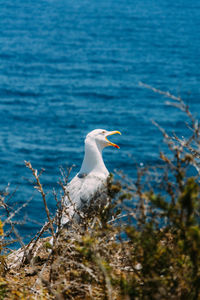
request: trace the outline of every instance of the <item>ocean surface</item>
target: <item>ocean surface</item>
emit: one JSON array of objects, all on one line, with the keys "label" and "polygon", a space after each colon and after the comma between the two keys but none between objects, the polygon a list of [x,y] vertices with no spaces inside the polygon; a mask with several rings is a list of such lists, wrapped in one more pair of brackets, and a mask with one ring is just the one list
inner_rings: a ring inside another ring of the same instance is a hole
[{"label": "ocean surface", "polygon": [[84,137],[90,131],[97,128],[122,131],[122,136],[113,136],[111,140],[120,145],[121,149],[107,148],[104,152],[104,160],[109,171],[120,170],[134,179],[135,175],[135,163],[152,165],[159,161],[159,151],[162,147],[162,135],[152,123],[152,119],[156,121],[169,132],[175,131],[180,135],[185,135],[184,115],[178,110],[165,104],[166,98],[140,86],[139,81],[160,89],[181,96],[195,114],[199,116],[200,102],[200,2],[196,0],[123,0],[45,0],[7,0],[0,2],[0,168],[0,189],[3,190],[9,182],[13,195],[9,202],[22,204],[29,200],[29,205],[19,214],[20,222],[26,217],[26,222],[19,229],[21,235],[27,239],[38,230],[39,226],[46,218],[41,197],[31,184],[32,174],[25,166],[24,161],[30,161],[35,169],[45,169],[41,179],[45,189],[50,210],[54,212],[56,208],[55,201],[51,194],[53,187],[59,192],[60,165],[64,167],[75,165],[71,173],[71,177],[78,171],[82,161]]}]

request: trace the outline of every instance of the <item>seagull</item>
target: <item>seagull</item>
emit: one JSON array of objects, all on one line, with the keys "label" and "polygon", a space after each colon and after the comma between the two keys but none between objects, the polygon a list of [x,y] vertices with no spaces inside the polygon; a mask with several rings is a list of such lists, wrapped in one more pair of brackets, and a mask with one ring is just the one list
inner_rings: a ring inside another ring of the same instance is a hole
[{"label": "seagull", "polygon": [[85,152],[83,161],[79,172],[75,176],[65,187],[65,194],[63,200],[63,210],[61,220],[61,226],[68,226],[68,223],[72,221],[79,224],[84,217],[90,215],[92,206],[93,211],[97,211],[99,208],[103,208],[105,205],[105,198],[108,199],[107,194],[107,181],[109,174],[109,172],[106,167],[103,160],[102,153],[103,149],[108,146],[112,146],[118,149],[121,147],[113,143],[108,140],[108,136],[116,134],[122,134],[118,131],[109,131],[102,129],[96,129],[87,134],[85,141]]}]

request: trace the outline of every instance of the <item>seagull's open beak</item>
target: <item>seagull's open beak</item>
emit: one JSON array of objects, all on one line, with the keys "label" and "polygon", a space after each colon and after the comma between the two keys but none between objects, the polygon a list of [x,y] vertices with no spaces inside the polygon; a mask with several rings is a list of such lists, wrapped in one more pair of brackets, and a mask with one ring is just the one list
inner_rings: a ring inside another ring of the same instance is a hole
[{"label": "seagull's open beak", "polygon": [[118,131],[112,131],[108,133],[105,138],[109,144],[108,145],[108,146],[112,146],[119,149],[120,147],[117,145],[111,142],[107,139],[107,137],[115,134],[120,134],[120,135],[122,134]]}]

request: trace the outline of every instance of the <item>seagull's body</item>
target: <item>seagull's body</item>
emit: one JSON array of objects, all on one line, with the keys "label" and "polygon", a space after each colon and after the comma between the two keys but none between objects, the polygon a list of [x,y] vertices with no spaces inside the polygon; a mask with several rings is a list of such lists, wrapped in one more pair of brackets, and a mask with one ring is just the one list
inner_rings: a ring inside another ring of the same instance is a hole
[{"label": "seagull's body", "polygon": [[105,197],[107,194],[107,181],[109,173],[105,165],[103,160],[102,153],[103,149],[107,146],[113,146],[119,148],[117,145],[108,141],[107,136],[121,132],[117,131],[113,131],[109,132],[105,130],[100,129],[96,129],[91,132],[86,136],[85,143],[85,152],[84,157],[80,171],[76,175],[67,185],[65,188],[64,205],[64,209],[61,221],[61,225],[66,225],[69,221],[73,220],[76,222],[80,222],[80,218],[85,215],[89,213],[92,207],[94,211],[106,204]]}]

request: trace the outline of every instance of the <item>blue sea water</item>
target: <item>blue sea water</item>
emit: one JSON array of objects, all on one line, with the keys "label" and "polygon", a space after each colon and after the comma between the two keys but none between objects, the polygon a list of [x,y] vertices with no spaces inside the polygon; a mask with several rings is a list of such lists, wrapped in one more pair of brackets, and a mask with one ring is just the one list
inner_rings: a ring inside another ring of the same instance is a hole
[{"label": "blue sea water", "polygon": [[166,98],[142,87],[138,84],[141,81],[157,88],[182,96],[193,112],[198,115],[200,104],[199,100],[200,90],[200,2],[196,0],[164,0],[160,1],[154,0],[38,0],[8,0],[0,2],[0,171],[0,187],[1,191],[9,182],[11,191],[17,190],[11,200],[22,204],[32,197],[30,204],[20,215],[21,220],[25,214],[28,222],[19,230],[23,236],[32,235],[39,227],[32,220],[42,223],[46,217],[40,196],[30,183],[31,173],[24,165],[24,160],[30,161],[35,168],[46,170],[40,178],[48,194],[47,199],[51,211],[55,211],[55,202],[51,194],[53,187],[59,191],[60,166],[76,165],[72,171],[71,176],[79,170],[83,155],[83,145],[85,134],[96,128],[104,128],[108,130],[120,130],[123,136],[112,138],[122,147],[119,151],[111,147],[104,152],[105,162],[109,170],[120,169],[131,177],[135,177],[135,162],[152,165],[158,161],[158,154],[162,141],[162,135],[150,121],[154,119],[169,132],[173,130],[184,136],[185,127],[183,114],[176,109],[165,105]]}]

